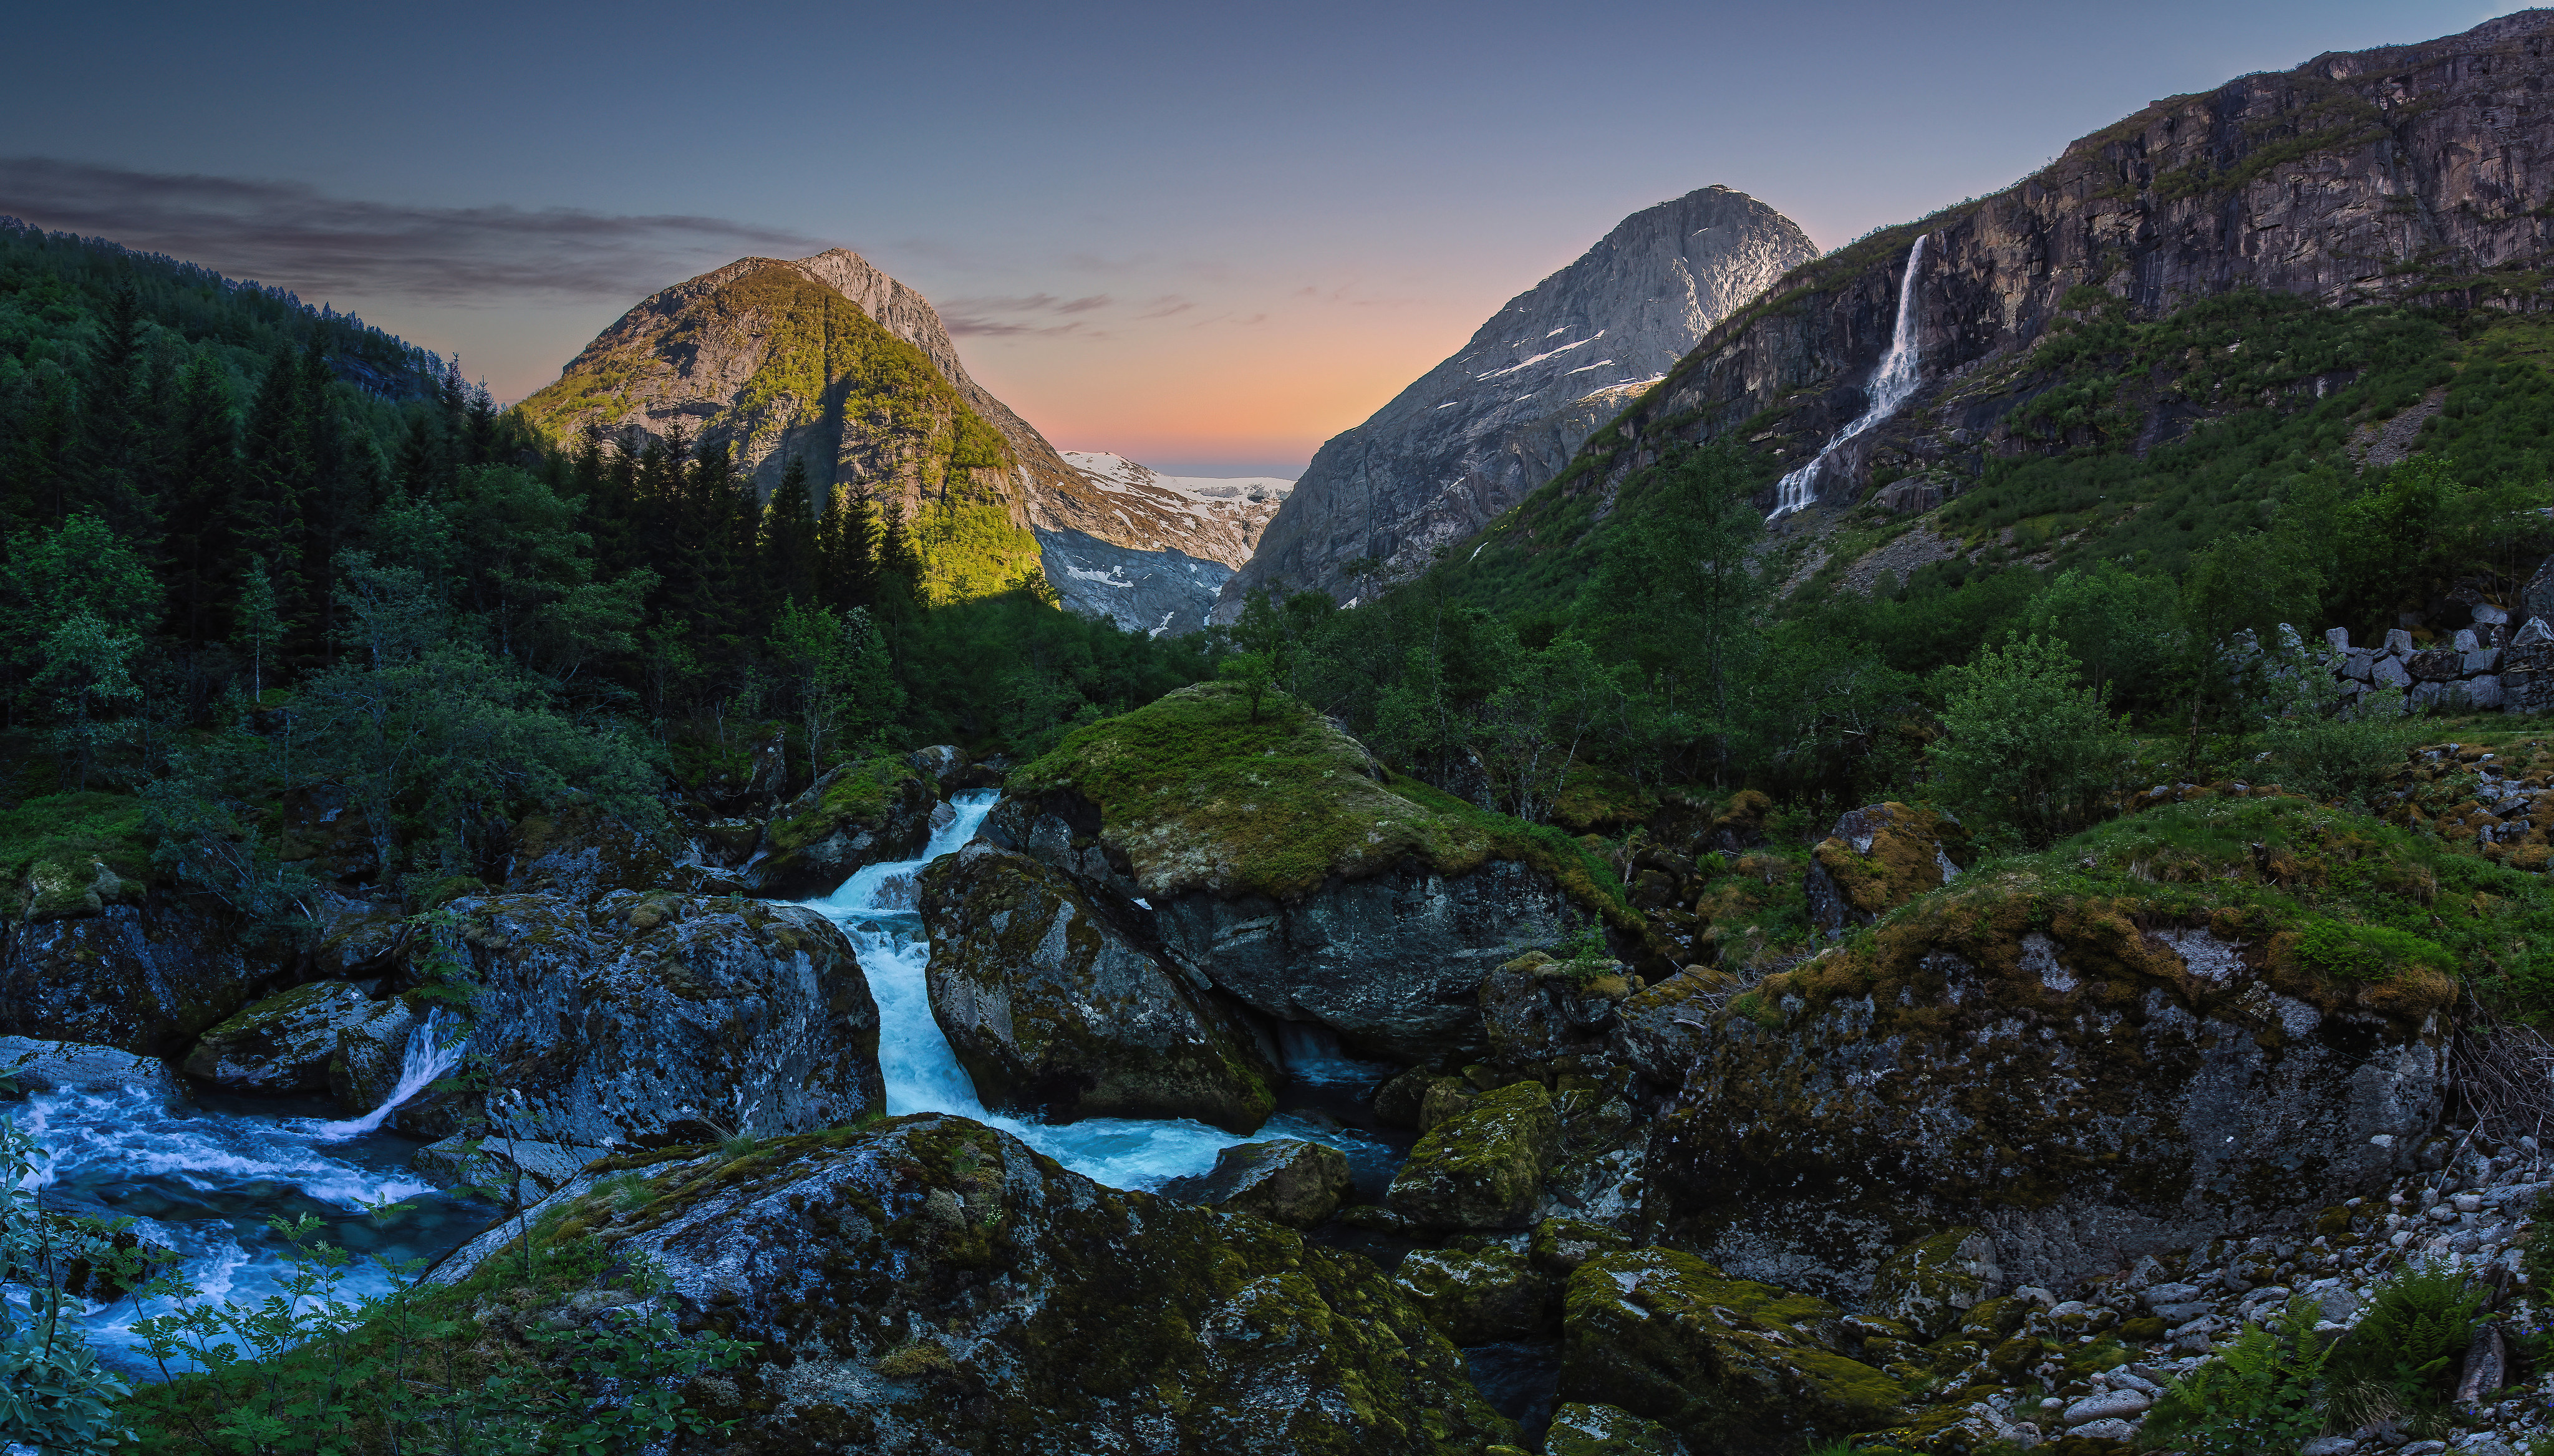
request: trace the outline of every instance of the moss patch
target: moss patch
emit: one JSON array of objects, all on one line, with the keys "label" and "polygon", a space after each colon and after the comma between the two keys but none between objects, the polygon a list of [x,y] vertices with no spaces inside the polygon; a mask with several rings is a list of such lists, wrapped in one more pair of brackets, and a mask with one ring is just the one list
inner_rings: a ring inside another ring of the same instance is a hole
[{"label": "moss patch", "polygon": [[98,906],[87,903],[94,890],[108,899],[127,889],[136,893],[152,880],[151,844],[143,802],[130,796],[91,791],[33,798],[0,813],[0,872],[5,872],[9,892],[0,898],[0,915],[57,915],[94,911]]}]

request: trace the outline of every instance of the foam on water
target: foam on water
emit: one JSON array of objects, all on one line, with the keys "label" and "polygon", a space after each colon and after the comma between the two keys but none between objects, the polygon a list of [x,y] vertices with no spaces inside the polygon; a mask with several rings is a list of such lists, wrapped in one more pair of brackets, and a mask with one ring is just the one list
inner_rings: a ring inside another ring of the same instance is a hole
[{"label": "foam on water", "polygon": [[[1297,1138],[1326,1143],[1357,1155],[1372,1155],[1379,1145],[1320,1114],[1280,1113],[1246,1138],[1194,1121],[1097,1118],[1055,1125],[986,1109],[931,1012],[925,974],[930,950],[910,890],[922,867],[971,840],[999,795],[979,789],[957,795],[954,815],[935,832],[918,859],[863,867],[832,895],[803,903],[841,924],[854,944],[880,1014],[880,1059],[889,1115],[934,1111],[964,1115],[1011,1133],[1076,1172],[1112,1186],[1147,1189],[1210,1171],[1220,1149],[1242,1142]],[[1386,1069],[1346,1060],[1335,1039],[1315,1028],[1280,1027],[1289,1071],[1303,1080],[1336,1083],[1373,1082]]]}]

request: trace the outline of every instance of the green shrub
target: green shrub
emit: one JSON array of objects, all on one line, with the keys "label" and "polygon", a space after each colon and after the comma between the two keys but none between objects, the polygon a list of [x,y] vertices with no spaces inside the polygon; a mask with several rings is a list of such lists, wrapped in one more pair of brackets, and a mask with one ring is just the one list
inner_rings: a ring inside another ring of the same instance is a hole
[{"label": "green shrub", "polygon": [[2035,636],[2010,636],[2005,646],[1983,648],[1969,665],[1943,671],[1949,688],[1942,716],[1944,735],[1927,748],[1941,795],[1990,837],[2015,838],[2036,848],[2088,823],[2102,794],[2112,788],[2121,764],[2129,758],[2124,737],[2096,692],[2077,685],[2078,664],[2061,645]]},{"label": "green shrub", "polygon": [[2368,1403],[2421,1414],[2438,1411],[2451,1394],[2456,1367],[2478,1327],[2487,1290],[2443,1260],[2409,1265],[2379,1287],[2357,1324],[2336,1347],[2331,1360],[2336,1386],[2345,1395],[2334,1413],[2342,1419],[2361,1414]]},{"label": "green shrub", "polygon": [[2267,1328],[2250,1323],[2208,1361],[2170,1385],[2151,1409],[2140,1437],[2148,1449],[2173,1448],[2192,1456],[2290,1456],[2324,1427],[2320,1397],[2324,1367],[2332,1351],[2315,1333],[2316,1305],[2300,1296],[2291,1300]]}]

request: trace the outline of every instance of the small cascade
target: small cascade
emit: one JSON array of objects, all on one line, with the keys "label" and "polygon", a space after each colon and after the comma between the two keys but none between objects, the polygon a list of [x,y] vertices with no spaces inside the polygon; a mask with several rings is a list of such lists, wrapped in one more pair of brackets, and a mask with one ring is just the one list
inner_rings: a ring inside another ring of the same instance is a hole
[{"label": "small cascade", "polygon": [[314,1142],[333,1143],[367,1135],[377,1131],[398,1108],[432,1085],[461,1062],[466,1037],[451,1028],[447,1013],[439,1007],[430,1011],[424,1024],[411,1033],[405,1047],[402,1072],[399,1081],[381,1104],[358,1118],[318,1124],[309,1130]]},{"label": "small cascade", "polygon": [[[969,843],[999,795],[995,790],[974,790],[959,793],[945,822],[935,815],[933,835],[917,860],[864,866],[832,895],[803,903],[842,926],[855,948],[880,1014],[879,1055],[889,1115],[934,1111],[965,1116],[1004,1130],[1078,1173],[1111,1186],[1146,1189],[1212,1170],[1219,1151],[1237,1142],[1297,1138],[1336,1145],[1356,1159],[1374,1156],[1381,1148],[1329,1116],[1280,1113],[1247,1139],[1194,1121],[1099,1118],[1053,1125],[986,1109],[930,1010],[926,971],[931,948],[914,903],[913,887],[926,864]],[[1349,1062],[1326,1031],[1280,1027],[1288,1068],[1301,1080],[1375,1081],[1383,1069]]]},{"label": "small cascade", "polygon": [[1281,1022],[1275,1027],[1282,1061],[1289,1074],[1297,1079],[1318,1084],[1370,1086],[1378,1080],[1376,1064],[1348,1058],[1335,1032],[1316,1023]]},{"label": "small cascade", "polygon": [[1828,457],[1843,445],[1893,416],[1920,386],[1920,329],[1916,300],[1917,277],[1930,235],[1920,235],[1912,247],[1901,285],[1892,343],[1868,387],[1871,401],[1864,413],[1829,440],[1809,463],[1783,477],[1779,484],[1777,504],[1768,521],[1808,506],[1815,499],[1817,478]]}]

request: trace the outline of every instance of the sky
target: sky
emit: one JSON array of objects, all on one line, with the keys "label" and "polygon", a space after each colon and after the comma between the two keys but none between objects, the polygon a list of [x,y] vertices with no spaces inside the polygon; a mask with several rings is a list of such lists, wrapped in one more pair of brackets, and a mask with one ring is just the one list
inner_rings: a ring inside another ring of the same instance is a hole
[{"label": "sky", "polygon": [[1714,182],[1749,192],[1794,218],[1822,249],[2014,182],[2086,134],[2156,99],[2335,52],[2431,39],[2520,7],[2480,0],[1961,0],[1957,3],[1416,4],[911,4],[175,5],[48,6],[11,22],[11,84],[0,92],[0,213],[180,257],[326,302],[448,356],[509,401],[545,385],[591,337],[648,292],[738,258],[853,248],[936,302],[972,374],[1064,449],[1112,451],[1175,475],[1286,475],[1462,344],[1503,302],[1571,261],[1628,213]]}]

